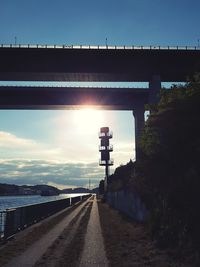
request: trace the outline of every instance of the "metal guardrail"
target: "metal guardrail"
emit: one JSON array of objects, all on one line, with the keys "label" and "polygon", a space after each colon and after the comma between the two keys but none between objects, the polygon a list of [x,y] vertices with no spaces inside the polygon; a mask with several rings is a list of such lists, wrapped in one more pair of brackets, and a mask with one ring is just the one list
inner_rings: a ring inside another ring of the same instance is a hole
[{"label": "metal guardrail", "polygon": [[149,88],[148,87],[144,87],[138,86],[138,87],[134,85],[132,86],[102,86],[94,85],[96,86],[90,85],[92,86],[83,85],[85,86],[73,85],[40,85],[42,84],[37,85],[37,83],[35,86],[34,82],[29,82],[32,84],[30,85],[1,85],[0,83],[0,87],[3,89],[4,88],[28,88],[32,87],[39,88],[62,88],[85,89],[93,89],[91,88],[100,89],[122,89],[123,87],[123,90],[130,89],[134,89],[139,91],[137,92],[141,92],[141,90],[142,90],[148,91]]},{"label": "metal guardrail", "polygon": [[24,229],[29,226],[37,222],[66,208],[82,200],[86,199],[92,195],[89,194],[87,195],[79,196],[75,197],[47,202],[24,206],[5,210],[6,211],[0,211],[0,240],[5,240],[12,236],[19,231]]},{"label": "metal guardrail", "polygon": [[3,48],[26,48],[47,49],[45,48],[52,49],[97,49],[101,50],[105,49],[112,50],[200,50],[200,46],[152,46],[154,45],[146,46],[134,46],[136,45],[129,46],[123,45],[125,46],[109,45],[62,45],[50,45],[44,44],[46,45],[36,44],[1,44],[0,47]]}]

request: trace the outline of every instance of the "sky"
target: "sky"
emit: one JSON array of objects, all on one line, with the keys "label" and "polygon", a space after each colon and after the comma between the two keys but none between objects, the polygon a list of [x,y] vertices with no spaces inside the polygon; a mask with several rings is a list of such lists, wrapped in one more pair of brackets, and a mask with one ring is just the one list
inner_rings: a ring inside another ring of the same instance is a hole
[{"label": "sky", "polygon": [[[93,0],[79,0],[75,1],[59,0],[55,1],[49,0],[0,0],[0,44],[26,44],[105,45],[106,41],[108,45],[144,45],[197,46],[200,39],[200,18],[199,14],[200,6],[200,0],[170,0],[166,1],[156,0],[152,1],[148,0],[103,0],[99,1]],[[43,183],[56,186],[60,188],[87,186],[90,178],[92,187],[98,186],[99,181],[104,177],[104,169],[98,166],[99,155],[98,148],[99,143],[98,132],[100,127],[107,126],[113,131],[113,138],[111,142],[114,146],[112,157],[115,161],[111,174],[120,164],[125,164],[131,159],[135,160],[134,143],[134,118],[131,111],[77,110],[44,110],[26,111],[16,110],[0,110],[0,182],[19,184],[39,184]],[[4,81],[0,85],[9,83]]]}]

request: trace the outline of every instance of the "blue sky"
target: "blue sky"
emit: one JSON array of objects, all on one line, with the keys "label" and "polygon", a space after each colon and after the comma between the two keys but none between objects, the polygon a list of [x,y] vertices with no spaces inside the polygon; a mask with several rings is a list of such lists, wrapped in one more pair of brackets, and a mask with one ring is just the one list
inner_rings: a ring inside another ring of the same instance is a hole
[{"label": "blue sky", "polygon": [[60,0],[56,1],[48,0],[1,0],[0,7],[0,37],[2,43],[9,43],[13,42],[16,35],[19,43],[40,43],[61,44],[65,43],[70,44],[105,44],[105,38],[108,38],[108,43],[122,45],[127,44],[148,45],[152,44],[169,45],[196,45],[200,34],[198,29],[200,20],[199,15],[200,2],[197,0],[170,0],[166,1],[158,0],[142,0],[138,1],[132,0],[104,0],[100,1],[94,0],[80,0],[74,1]]},{"label": "blue sky", "polygon": [[[15,37],[18,44],[78,44],[105,45],[106,38],[109,45],[186,45],[197,46],[200,38],[200,18],[199,14],[200,2],[196,0],[173,0],[166,1],[156,0],[152,1],[146,0],[137,1],[133,0],[104,0],[100,1],[92,0],[79,1],[23,0],[0,0],[0,43],[5,44],[15,43]],[[114,145],[113,157],[115,161],[115,167],[134,158],[134,120],[131,111],[94,111],[85,115],[83,111],[70,110],[54,111],[28,111],[0,110],[0,182],[23,184],[47,183],[62,187],[81,186],[86,186],[90,177],[94,186],[98,185],[99,180],[104,176],[104,170],[98,166],[99,153],[98,148],[98,131],[100,126],[108,126],[114,131],[114,137],[112,141]],[[92,126],[89,132],[82,122],[86,116],[85,126],[88,120],[92,121]]]}]

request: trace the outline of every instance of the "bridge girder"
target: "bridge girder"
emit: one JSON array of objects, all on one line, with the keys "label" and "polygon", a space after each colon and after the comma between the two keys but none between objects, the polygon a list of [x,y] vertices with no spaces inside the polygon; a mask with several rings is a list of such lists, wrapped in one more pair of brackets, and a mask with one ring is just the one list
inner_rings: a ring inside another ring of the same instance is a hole
[{"label": "bridge girder", "polygon": [[5,86],[0,86],[0,109],[78,109],[82,106],[95,106],[95,108],[103,109],[108,110],[108,109],[119,110],[132,110],[138,103],[143,105],[148,102],[149,94],[150,89],[136,88],[138,89],[130,88],[108,88],[86,87],[47,87]]},{"label": "bridge girder", "polygon": [[165,49],[84,49],[32,48],[10,48],[0,47],[0,80],[3,81],[88,81],[139,82],[143,82],[150,81],[154,75],[159,75],[162,82],[181,82],[186,81],[188,76],[200,71],[200,49],[193,50]]}]

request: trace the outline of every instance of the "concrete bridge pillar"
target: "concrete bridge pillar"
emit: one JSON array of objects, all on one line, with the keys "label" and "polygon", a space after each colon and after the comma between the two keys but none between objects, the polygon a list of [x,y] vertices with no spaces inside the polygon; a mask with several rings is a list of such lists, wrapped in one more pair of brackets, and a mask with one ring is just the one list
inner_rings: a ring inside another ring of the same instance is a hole
[{"label": "concrete bridge pillar", "polygon": [[[143,128],[145,123],[144,116],[145,109],[143,103],[138,103],[133,111],[133,115],[135,119],[135,154],[136,152],[135,158],[137,161],[140,156],[139,140],[140,138],[141,132]],[[149,104],[157,104],[159,100],[159,93],[161,89],[161,79],[160,75],[154,75],[149,83],[149,89],[150,93],[149,94]]]},{"label": "concrete bridge pillar", "polygon": [[161,89],[161,79],[160,75],[154,75],[149,83],[149,88],[150,92],[149,97],[149,104],[154,104],[158,103],[159,99],[159,93]]},{"label": "concrete bridge pillar", "polygon": [[144,108],[144,104],[139,104],[141,105],[136,106],[134,110],[133,111],[133,115],[135,119],[135,153],[136,153],[135,157],[136,161],[140,156],[139,140],[141,133],[142,130],[144,126],[145,121],[144,118],[144,113],[145,109]]}]

